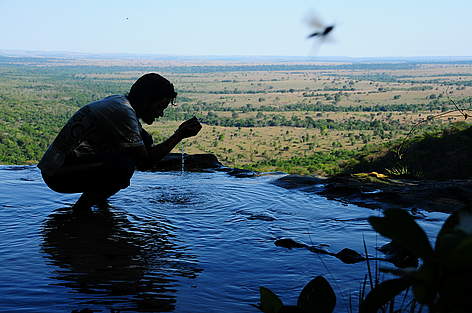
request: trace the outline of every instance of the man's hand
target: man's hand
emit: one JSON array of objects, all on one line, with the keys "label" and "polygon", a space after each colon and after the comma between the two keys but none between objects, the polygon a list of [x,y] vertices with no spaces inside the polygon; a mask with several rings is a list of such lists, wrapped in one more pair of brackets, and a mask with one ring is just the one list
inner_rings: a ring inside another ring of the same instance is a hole
[{"label": "man's hand", "polygon": [[175,133],[166,140],[160,144],[154,145],[149,148],[149,163],[153,164],[162,159],[166,155],[183,139],[194,136],[200,131],[202,127],[197,118],[194,117],[182,123],[178,128]]},{"label": "man's hand", "polygon": [[198,134],[202,127],[200,123],[196,117],[194,117],[182,123],[177,130],[176,133],[179,136],[183,139],[185,138],[192,137]]}]

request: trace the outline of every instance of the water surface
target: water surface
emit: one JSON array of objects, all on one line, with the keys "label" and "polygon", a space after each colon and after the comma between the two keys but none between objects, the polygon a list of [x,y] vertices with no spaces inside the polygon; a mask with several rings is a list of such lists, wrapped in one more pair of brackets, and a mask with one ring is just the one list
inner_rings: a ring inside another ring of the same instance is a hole
[{"label": "water surface", "polygon": [[[330,281],[338,297],[336,312],[347,312],[348,295],[356,296],[366,271],[365,263],[346,265],[332,256],[315,254],[305,249],[287,249],[275,246],[274,241],[279,238],[289,238],[336,252],[344,248],[350,248],[363,253],[363,237],[371,254],[376,255],[374,248],[388,242],[372,231],[366,219],[371,215],[381,215],[380,211],[329,200],[315,194],[316,187],[287,190],[271,183],[283,175],[277,174],[251,178],[235,178],[224,173],[136,172],[131,185],[111,198],[109,210],[95,210],[90,216],[75,216],[69,208],[78,198],[78,194],[64,195],[50,191],[43,183],[38,169],[33,166],[0,166],[0,312],[69,312],[86,308],[104,312],[260,312],[250,304],[258,304],[259,286],[266,286],[278,294],[286,304],[295,304],[298,294],[308,281],[318,275],[323,275]],[[435,235],[446,214],[418,211],[419,221],[430,236]]]}]

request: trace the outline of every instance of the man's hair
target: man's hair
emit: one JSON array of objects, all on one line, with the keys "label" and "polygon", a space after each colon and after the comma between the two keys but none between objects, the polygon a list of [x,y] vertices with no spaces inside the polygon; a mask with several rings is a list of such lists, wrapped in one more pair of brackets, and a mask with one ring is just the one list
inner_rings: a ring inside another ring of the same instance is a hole
[{"label": "man's hair", "polygon": [[156,73],[149,73],[140,77],[132,86],[128,94],[128,98],[139,103],[150,101],[158,100],[164,98],[170,98],[171,103],[174,104],[177,93],[175,92],[173,84],[168,81],[167,79]]}]

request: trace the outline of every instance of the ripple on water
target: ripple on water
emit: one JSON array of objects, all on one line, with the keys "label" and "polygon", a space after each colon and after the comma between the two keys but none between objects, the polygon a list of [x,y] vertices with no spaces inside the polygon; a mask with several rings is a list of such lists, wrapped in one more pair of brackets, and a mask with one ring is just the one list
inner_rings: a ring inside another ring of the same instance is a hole
[{"label": "ripple on water", "polygon": [[[2,239],[0,243],[0,307],[9,312],[66,312],[87,308],[107,312],[111,309],[134,312],[157,311],[194,312],[257,312],[250,304],[258,303],[258,286],[266,286],[278,293],[286,303],[296,303],[296,298],[306,282],[316,275],[324,275],[329,279],[338,294],[337,312],[346,312],[347,294],[357,291],[365,272],[365,264],[345,265],[332,256],[314,254],[306,249],[287,249],[275,246],[274,241],[279,238],[289,238],[336,252],[346,247],[363,252],[363,235],[370,251],[381,241],[370,229],[366,218],[379,212],[325,199],[315,194],[309,187],[289,190],[272,184],[273,177],[235,178],[222,173],[151,173],[137,172],[133,177],[131,186],[112,197],[109,210],[96,210],[91,215],[79,216],[72,214],[70,207],[79,195],[61,195],[46,189],[36,167],[0,167],[0,235]],[[425,213],[419,221],[432,234],[446,215]]]}]

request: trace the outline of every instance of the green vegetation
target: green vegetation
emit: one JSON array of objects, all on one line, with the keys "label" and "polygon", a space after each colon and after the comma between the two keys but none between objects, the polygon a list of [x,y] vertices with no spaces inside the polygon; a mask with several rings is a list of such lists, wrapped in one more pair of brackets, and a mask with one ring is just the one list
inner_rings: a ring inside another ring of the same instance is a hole
[{"label": "green vegetation", "polygon": [[271,159],[257,162],[247,166],[245,168],[250,170],[265,171],[280,171],[284,172],[308,175],[311,174],[328,175],[329,176],[339,174],[350,162],[354,162],[358,152],[346,150],[334,150],[330,152],[316,152],[309,156],[305,157],[292,157],[289,159]]},{"label": "green vegetation", "polygon": [[[178,64],[178,62],[150,61],[143,65],[133,60],[76,60],[61,58],[25,58],[0,57],[0,162],[10,164],[36,163],[66,120],[82,105],[109,95],[126,93],[135,79],[144,73],[154,71],[161,72],[175,84],[179,92],[178,105],[167,110],[163,119],[147,128],[158,141],[171,134],[180,122],[195,115],[205,124],[200,137],[185,143],[186,153],[214,153],[226,166],[266,171],[279,170],[291,173],[332,175],[357,165],[373,144],[383,148],[386,143],[403,139],[417,122],[428,121],[428,127],[438,129],[464,118],[447,112],[471,106],[472,88],[466,84],[472,73],[472,63],[425,64],[420,62],[331,64],[316,63],[296,64],[246,64],[236,65],[229,63]],[[432,118],[441,114],[441,119]]]},{"label": "green vegetation", "polygon": [[374,171],[385,174],[415,178],[449,179],[460,178],[468,178],[472,176],[472,165],[469,161],[472,154],[472,127],[464,122],[454,124],[443,129],[436,129],[421,133],[411,138],[406,138],[388,146],[388,148],[379,149],[357,156],[358,162],[347,171],[356,173],[361,172],[370,172]]},{"label": "green vegetation", "polygon": [[80,106],[100,97],[126,90],[112,81],[104,83],[98,82],[93,82],[76,78],[74,74],[66,74],[61,71],[47,68],[24,66],[9,66],[0,68],[0,109],[2,113],[0,119],[0,162],[10,164],[21,164],[38,161],[57,133],[69,118]]}]

